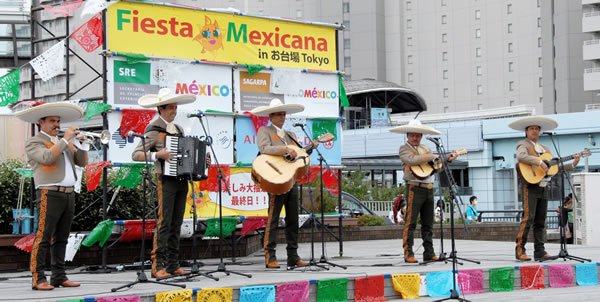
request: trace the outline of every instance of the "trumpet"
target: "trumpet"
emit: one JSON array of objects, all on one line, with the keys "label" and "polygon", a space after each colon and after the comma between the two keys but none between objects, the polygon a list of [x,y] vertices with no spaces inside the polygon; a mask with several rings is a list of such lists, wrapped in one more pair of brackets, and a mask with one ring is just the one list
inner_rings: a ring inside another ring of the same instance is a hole
[{"label": "trumpet", "polygon": [[[98,133],[86,131],[80,131],[78,135],[78,136],[94,137],[95,139],[99,139],[101,143],[105,145],[109,143],[110,139],[110,133],[108,130],[104,130],[100,133]],[[93,140],[89,141],[87,138],[86,142],[91,143],[93,143]]]}]

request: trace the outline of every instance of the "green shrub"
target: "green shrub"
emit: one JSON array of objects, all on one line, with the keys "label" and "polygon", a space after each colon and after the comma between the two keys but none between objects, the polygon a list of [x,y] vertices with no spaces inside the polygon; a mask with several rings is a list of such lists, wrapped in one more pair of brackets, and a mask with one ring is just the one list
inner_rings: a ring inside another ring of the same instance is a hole
[{"label": "green shrub", "polygon": [[[0,161],[0,234],[12,234],[12,224],[13,220],[12,213],[12,209],[17,207],[19,190],[21,177],[14,169],[24,167],[24,163],[20,160],[10,160]],[[30,179],[25,179],[23,202],[23,208],[30,208]]]},{"label": "green shrub", "polygon": [[363,215],[358,217],[357,224],[360,226],[380,226],[385,225],[384,218],[379,216],[369,215]]}]

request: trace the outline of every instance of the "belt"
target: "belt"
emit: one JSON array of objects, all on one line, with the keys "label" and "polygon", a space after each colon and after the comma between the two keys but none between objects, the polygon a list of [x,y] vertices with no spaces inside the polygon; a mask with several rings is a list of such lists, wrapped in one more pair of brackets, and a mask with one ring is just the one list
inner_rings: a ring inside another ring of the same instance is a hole
[{"label": "belt", "polygon": [[71,187],[57,186],[41,186],[37,189],[44,190],[54,191],[66,193],[71,193],[74,191],[74,187],[70,186]]},{"label": "belt", "polygon": [[413,186],[426,188],[427,189],[433,189],[433,184],[431,183],[425,183],[410,181],[406,181],[406,184]]}]

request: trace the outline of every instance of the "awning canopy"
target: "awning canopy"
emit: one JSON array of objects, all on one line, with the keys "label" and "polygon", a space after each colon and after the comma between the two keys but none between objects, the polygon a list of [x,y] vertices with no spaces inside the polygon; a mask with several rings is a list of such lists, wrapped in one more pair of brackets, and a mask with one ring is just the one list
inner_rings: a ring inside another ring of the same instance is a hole
[{"label": "awning canopy", "polygon": [[351,80],[343,82],[349,102],[351,107],[359,107],[386,108],[390,108],[393,113],[418,112],[427,110],[427,106],[423,98],[414,90],[400,86],[394,83],[383,81],[379,81],[372,79],[362,79],[360,80]]}]

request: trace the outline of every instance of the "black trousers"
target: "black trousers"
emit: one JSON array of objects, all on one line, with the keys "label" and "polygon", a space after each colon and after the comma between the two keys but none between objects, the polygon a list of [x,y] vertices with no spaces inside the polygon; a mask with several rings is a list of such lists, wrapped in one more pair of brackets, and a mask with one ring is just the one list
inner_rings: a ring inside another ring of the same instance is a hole
[{"label": "black trousers", "polygon": [[294,266],[300,259],[297,253],[298,245],[298,230],[299,226],[298,217],[298,188],[295,184],[288,193],[280,195],[269,194],[268,218],[265,233],[264,241],[265,259],[267,264],[276,260],[276,248],[277,230],[280,214],[283,207],[285,207],[286,214],[285,219],[285,232],[287,244],[287,266]]},{"label": "black trousers", "polygon": [[526,251],[525,247],[529,231],[533,225],[534,245],[534,258],[538,258],[544,256],[546,253],[544,245],[546,238],[546,221],[548,201],[546,188],[535,184],[529,184],[522,180],[520,180],[520,189],[522,190],[523,202],[523,219],[522,219],[519,232],[517,236],[515,252],[517,257],[525,253]]},{"label": "black trousers", "polygon": [[414,230],[416,229],[417,219],[420,213],[421,221],[421,234],[424,248],[423,257],[424,260],[429,260],[435,256],[432,239],[433,231],[433,218],[434,212],[433,189],[429,189],[411,185],[407,185],[407,189],[408,193],[406,219],[403,232],[403,241],[404,255],[405,259],[415,256],[412,249],[414,241]]}]

